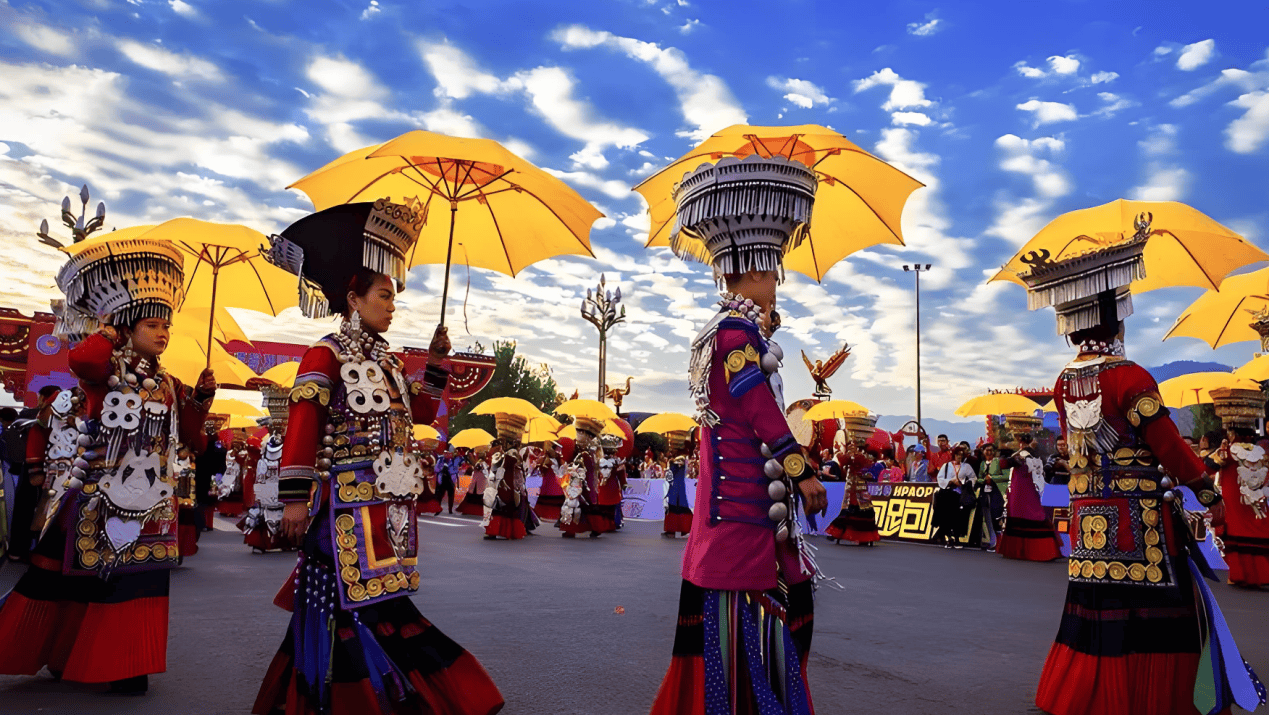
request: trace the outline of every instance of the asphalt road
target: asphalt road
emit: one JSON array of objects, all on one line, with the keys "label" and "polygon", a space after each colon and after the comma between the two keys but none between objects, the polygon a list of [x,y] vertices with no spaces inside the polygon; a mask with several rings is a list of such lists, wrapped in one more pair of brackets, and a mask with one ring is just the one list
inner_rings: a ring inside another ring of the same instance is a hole
[{"label": "asphalt road", "polygon": [[[625,531],[596,540],[564,540],[549,526],[538,536],[515,542],[483,542],[475,518],[423,518],[423,586],[414,599],[425,616],[478,657],[504,693],[507,715],[618,715],[647,713],[669,661],[677,607],[680,557],[685,540],[662,540],[657,523],[628,522]],[[1064,562],[1041,564],[1006,561],[993,554],[893,543],[867,548],[834,545],[818,539],[820,564],[845,590],[819,589],[810,679],[819,713],[946,713],[1005,714],[1032,713],[1035,685],[1057,625],[1066,583]],[[248,712],[264,671],[283,636],[289,615],[270,602],[294,564],[293,554],[252,555],[235,531],[205,533],[198,553],[173,574],[168,672],[152,677],[147,697],[119,699],[101,694],[101,687],[54,682],[45,675],[29,677],[0,676],[0,713],[240,714]],[[1260,673],[1269,677],[1269,594],[1215,586],[1215,591],[1244,655]],[[0,591],[9,589],[20,570],[7,566],[0,574]]]}]

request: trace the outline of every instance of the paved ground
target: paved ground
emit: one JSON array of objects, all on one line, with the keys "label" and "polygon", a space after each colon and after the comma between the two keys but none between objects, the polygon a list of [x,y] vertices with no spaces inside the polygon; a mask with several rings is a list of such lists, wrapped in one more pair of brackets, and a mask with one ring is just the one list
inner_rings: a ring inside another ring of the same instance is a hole
[{"label": "paved ground", "polygon": [[[539,536],[516,542],[481,541],[474,518],[425,518],[420,528],[427,543],[423,587],[415,600],[424,614],[483,661],[507,699],[507,715],[617,715],[646,713],[669,660],[679,586],[678,565],[684,542],[660,539],[655,523],[637,522],[600,540],[563,540],[549,527]],[[836,546],[819,540],[821,566],[846,588],[819,590],[810,678],[819,713],[1033,713],[1034,687],[1057,623],[1065,587],[1065,565],[1008,562],[994,555],[905,544],[884,544],[875,548]],[[32,713],[238,714],[248,712],[262,674],[285,631],[288,614],[270,605],[272,597],[294,564],[290,554],[251,555],[236,532],[205,533],[200,552],[173,575],[168,673],[152,677],[148,697],[119,699],[102,695],[96,687],[54,683],[47,677],[0,677],[0,713]],[[1260,673],[1269,675],[1269,592],[1247,592],[1217,585],[1217,595],[1245,655]],[[0,589],[8,590],[18,572],[8,566],[0,575]]]}]

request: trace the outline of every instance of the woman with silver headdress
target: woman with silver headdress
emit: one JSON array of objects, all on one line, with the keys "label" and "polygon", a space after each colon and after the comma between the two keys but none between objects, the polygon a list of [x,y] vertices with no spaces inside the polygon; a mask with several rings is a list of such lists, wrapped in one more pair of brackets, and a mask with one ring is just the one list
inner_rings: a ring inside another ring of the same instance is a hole
[{"label": "woman with silver headdress", "polygon": [[808,230],[818,178],[808,165],[785,158],[754,155],[741,159],[728,157],[686,175],[676,189],[677,219],[672,245],[678,253],[708,260],[724,293],[718,313],[691,344],[690,387],[700,414],[700,471],[692,527],[684,553],[678,622],[671,663],[652,707],[653,715],[726,712],[778,712],[788,715],[809,715],[813,709],[805,672],[813,625],[813,579],[817,571],[809,547],[799,534],[795,511],[820,512],[826,507],[825,492],[785,419],[779,370],[782,351],[770,338],[784,253],[798,243]]},{"label": "woman with silver headdress", "polygon": [[444,361],[451,346],[443,326],[433,336],[423,380],[408,380],[383,335],[391,325],[397,292],[403,287],[408,252],[417,240],[422,218],[411,209],[382,200],[372,203],[339,205],[306,217],[272,238],[271,261],[301,276],[301,307],[309,317],[342,314],[339,331],[320,339],[303,356],[291,395],[287,434],[280,466],[279,497],[284,504],[283,533],[302,543],[299,564],[276,601],[294,611],[287,634],[263,681],[253,709],[254,713],[442,713],[448,715],[487,715],[501,710],[503,699],[479,661],[421,615],[408,596],[419,589],[417,521],[413,505],[421,491],[422,474],[414,448],[413,424],[432,422],[449,378]]},{"label": "woman with silver headdress", "polygon": [[59,393],[48,424],[33,430],[27,452],[45,480],[33,530],[40,537],[31,557],[32,566],[0,608],[0,674],[34,674],[46,665],[56,678],[89,683],[110,683],[111,693],[142,694],[148,690],[148,675],[166,670],[169,572],[181,559],[177,533],[177,456],[183,449],[198,453],[206,446],[203,425],[217,385],[210,369],[203,372],[196,387],[185,386],[162,368],[159,358],[168,344],[171,315],[183,296],[183,264],[180,251],[172,244],[136,239],[95,241],[69,250],[73,257],[58,273],[58,284],[67,297],[56,309],[59,333],[74,343],[69,362],[80,386]]}]

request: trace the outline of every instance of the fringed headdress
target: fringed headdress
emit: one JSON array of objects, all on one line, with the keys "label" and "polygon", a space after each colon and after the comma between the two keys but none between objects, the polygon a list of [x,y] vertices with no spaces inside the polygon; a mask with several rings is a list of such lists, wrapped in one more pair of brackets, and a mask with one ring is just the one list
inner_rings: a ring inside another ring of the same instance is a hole
[{"label": "fringed headdress", "polygon": [[504,413],[495,413],[496,436],[507,444],[518,445],[527,426],[528,419],[523,415]]},{"label": "fringed headdress", "polygon": [[399,290],[403,289],[408,268],[408,255],[418,239],[424,220],[424,215],[407,206],[393,203],[385,198],[372,203],[366,202],[335,206],[302,218],[277,235],[270,236],[270,249],[265,255],[268,261],[299,277],[300,308],[306,317],[318,318],[330,315],[329,296],[344,292],[358,268],[363,268],[392,277]]},{"label": "fringed headdress", "polygon": [[785,253],[799,245],[809,233],[812,211],[818,180],[814,171],[805,164],[780,156],[766,158],[755,154],[744,158],[726,157],[713,164],[705,164],[684,176],[673,192],[677,208],[671,247],[678,256],[711,264],[719,281],[725,276],[754,270],[781,271]]},{"label": "fringed headdress", "polygon": [[1057,261],[1052,261],[1050,251],[1044,250],[1031,252],[1021,260],[1031,266],[1031,270],[1018,276],[1028,287],[1028,309],[1033,310],[1051,306],[1057,311],[1057,334],[1066,335],[1103,324],[1113,324],[1133,314],[1130,284],[1146,277],[1143,253],[1149,234],[1151,214],[1140,214],[1135,223],[1137,231],[1130,239],[1104,246]]},{"label": "fringed headdress", "polygon": [[92,245],[75,246],[73,255],[57,274],[57,283],[66,300],[54,302],[53,309],[58,318],[56,333],[74,342],[96,331],[102,325],[128,326],[147,318],[170,319],[184,296],[184,275],[182,254],[172,243],[135,238],[112,241],[107,236],[93,240]]}]

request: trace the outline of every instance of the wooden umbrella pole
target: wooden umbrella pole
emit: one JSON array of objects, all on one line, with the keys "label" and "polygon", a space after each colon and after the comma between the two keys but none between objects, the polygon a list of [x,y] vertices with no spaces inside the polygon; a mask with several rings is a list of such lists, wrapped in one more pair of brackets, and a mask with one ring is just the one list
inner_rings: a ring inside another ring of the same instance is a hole
[{"label": "wooden umbrella pole", "polygon": [[442,304],[440,315],[440,327],[445,326],[446,309],[453,251],[457,206],[457,200],[451,200],[451,222],[449,233],[449,240],[447,250],[447,256],[443,289]]},{"label": "wooden umbrella pole", "polygon": [[213,263],[213,282],[211,294],[211,306],[209,311],[208,326],[208,335],[206,347],[206,362],[205,369],[210,368],[214,322],[214,315],[216,300],[218,283],[219,263]]}]

